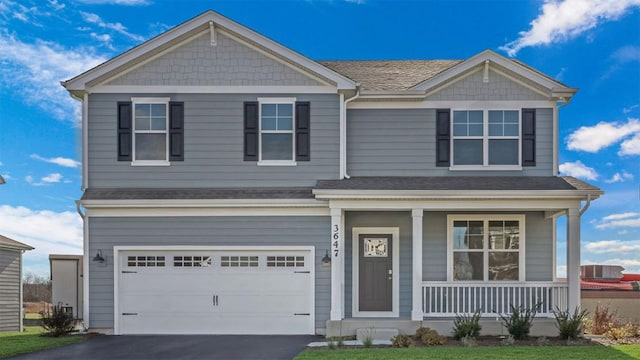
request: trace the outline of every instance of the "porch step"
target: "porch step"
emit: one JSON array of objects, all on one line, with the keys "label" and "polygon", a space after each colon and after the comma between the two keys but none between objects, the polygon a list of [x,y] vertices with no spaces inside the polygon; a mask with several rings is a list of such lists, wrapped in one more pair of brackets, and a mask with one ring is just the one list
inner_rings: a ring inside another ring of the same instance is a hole
[{"label": "porch step", "polygon": [[377,328],[371,327],[369,328],[360,328],[356,330],[356,340],[360,341],[364,343],[368,339],[374,341],[378,341],[380,340],[385,341],[389,341],[395,336],[399,335],[399,330],[390,328]]}]

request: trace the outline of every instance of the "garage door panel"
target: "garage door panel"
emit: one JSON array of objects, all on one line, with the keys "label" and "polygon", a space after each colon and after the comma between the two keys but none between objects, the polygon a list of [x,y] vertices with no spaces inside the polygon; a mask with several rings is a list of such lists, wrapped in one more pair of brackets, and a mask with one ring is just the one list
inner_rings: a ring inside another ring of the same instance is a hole
[{"label": "garage door panel", "polygon": [[306,334],[313,332],[312,314],[313,308],[313,275],[310,269],[311,251],[276,251],[247,249],[234,251],[169,251],[147,254],[143,251],[123,252],[119,258],[122,264],[119,285],[120,333],[141,334]]}]

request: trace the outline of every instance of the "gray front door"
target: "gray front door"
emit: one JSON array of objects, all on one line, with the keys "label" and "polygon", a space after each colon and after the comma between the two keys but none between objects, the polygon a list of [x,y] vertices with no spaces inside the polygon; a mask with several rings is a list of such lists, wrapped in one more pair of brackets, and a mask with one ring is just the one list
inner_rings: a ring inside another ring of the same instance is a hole
[{"label": "gray front door", "polygon": [[392,264],[392,234],[366,234],[359,237],[359,311],[392,311],[392,290],[393,278],[392,273],[394,270]]}]

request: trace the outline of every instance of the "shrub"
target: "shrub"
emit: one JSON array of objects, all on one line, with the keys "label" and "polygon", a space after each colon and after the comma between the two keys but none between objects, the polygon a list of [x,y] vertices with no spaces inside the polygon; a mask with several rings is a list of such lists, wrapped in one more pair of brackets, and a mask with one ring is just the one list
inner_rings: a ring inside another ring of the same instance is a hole
[{"label": "shrub", "polygon": [[589,333],[596,335],[602,335],[609,330],[610,324],[617,324],[616,311],[610,311],[608,306],[604,305],[598,304],[595,309],[593,319],[588,319],[584,321],[586,329]]},{"label": "shrub", "polygon": [[508,316],[500,314],[500,318],[502,319],[502,323],[507,329],[510,335],[516,340],[522,340],[528,336],[537,311],[541,305],[539,302],[533,309],[529,309],[522,307],[516,307],[511,305],[512,314]]},{"label": "shrub", "polygon": [[456,318],[454,319],[453,334],[454,339],[459,340],[465,338],[465,337],[474,338],[478,337],[480,333],[481,327],[479,323],[480,317],[480,312],[478,309],[473,315],[463,314],[456,314]]},{"label": "shrub", "polygon": [[583,326],[583,322],[588,312],[587,309],[581,310],[577,306],[572,315],[569,311],[562,311],[557,308],[553,311],[556,321],[556,326],[559,331],[559,336],[563,339],[576,339],[582,335]]},{"label": "shrub", "polygon": [[466,336],[462,338],[461,339],[462,345],[465,347],[475,347],[477,344],[474,338]]},{"label": "shrub", "polygon": [[429,328],[421,327],[416,332],[415,338],[420,340],[424,346],[429,346],[442,345],[446,344],[446,338],[438,333],[438,332],[434,330]]},{"label": "shrub", "polygon": [[40,313],[42,316],[42,326],[46,332],[46,335],[56,337],[68,334],[74,329],[75,321],[72,315],[64,311],[63,310],[61,304],[52,307],[50,311],[43,311]]},{"label": "shrub", "polygon": [[637,327],[633,324],[629,322],[623,325],[618,325],[611,323],[609,325],[609,329],[603,334],[608,338],[612,340],[621,341],[625,341],[630,338],[635,337],[637,331]]},{"label": "shrub", "polygon": [[510,346],[515,344],[515,340],[513,336],[510,335],[501,340],[501,345],[504,346]]},{"label": "shrub", "polygon": [[413,336],[401,334],[400,335],[394,336],[392,339],[392,347],[397,348],[406,348],[415,346],[415,342]]}]

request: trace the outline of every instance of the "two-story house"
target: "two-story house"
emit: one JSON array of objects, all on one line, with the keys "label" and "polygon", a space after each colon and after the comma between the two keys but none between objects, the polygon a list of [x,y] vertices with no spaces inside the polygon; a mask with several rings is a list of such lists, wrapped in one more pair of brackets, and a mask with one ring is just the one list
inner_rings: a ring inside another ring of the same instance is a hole
[{"label": "two-story house", "polygon": [[[548,331],[553,308],[574,309],[580,301],[580,215],[603,191],[573,178],[558,176],[558,112],[577,91],[523,64],[487,50],[465,60],[349,61],[315,61],[210,10],[62,84],[82,105],[83,197],[77,202],[84,221],[84,320],[89,329],[120,334],[353,334],[357,328],[380,327],[410,331],[422,323],[448,335],[454,314],[480,311],[488,320],[485,332],[497,331],[496,313],[510,313],[510,305],[530,307],[542,304],[534,332]],[[567,282],[556,282],[556,217],[567,216]]]}]

